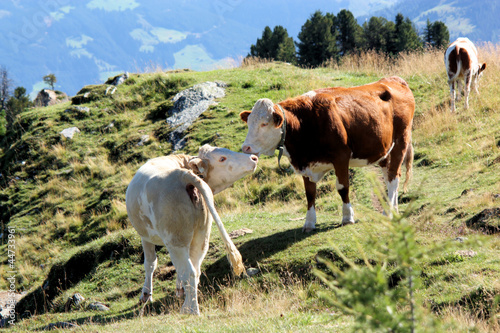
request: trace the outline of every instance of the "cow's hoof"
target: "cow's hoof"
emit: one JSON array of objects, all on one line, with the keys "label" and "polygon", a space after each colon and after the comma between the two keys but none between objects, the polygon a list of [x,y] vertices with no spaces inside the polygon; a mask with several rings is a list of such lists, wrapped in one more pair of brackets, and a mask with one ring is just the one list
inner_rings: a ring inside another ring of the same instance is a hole
[{"label": "cow's hoof", "polygon": [[357,223],[353,220],[346,220],[344,221],[343,219],[342,224],[343,226],[348,225],[354,224]]},{"label": "cow's hoof", "polygon": [[185,296],[184,289],[185,288],[177,288],[176,291],[176,296],[180,298],[183,298]]},{"label": "cow's hoof", "polygon": [[316,229],[313,227],[303,227],[302,232],[305,233],[309,233],[313,231],[314,230]]},{"label": "cow's hoof", "polygon": [[200,315],[200,312],[198,307],[194,308],[187,307],[183,306],[181,309],[181,314],[196,315]]},{"label": "cow's hoof", "polygon": [[140,302],[143,303],[143,304],[148,302],[149,301],[153,302],[153,299],[151,294],[147,293],[143,293],[140,298]]}]

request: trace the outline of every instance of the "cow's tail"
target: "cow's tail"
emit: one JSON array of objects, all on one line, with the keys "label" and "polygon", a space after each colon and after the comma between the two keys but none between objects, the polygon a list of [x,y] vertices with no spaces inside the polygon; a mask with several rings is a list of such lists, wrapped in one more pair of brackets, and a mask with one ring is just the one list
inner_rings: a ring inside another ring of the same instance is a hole
[{"label": "cow's tail", "polygon": [[207,183],[198,177],[191,173],[189,174],[193,177],[190,177],[189,182],[193,184],[199,191],[203,197],[208,208],[212,216],[216,223],[221,235],[227,251],[228,255],[228,259],[230,263],[233,273],[238,276],[245,272],[245,268],[243,264],[242,257],[240,253],[232,241],[225,229],[220,217],[217,212],[214,204],[213,193]]},{"label": "cow's tail", "polygon": [[408,145],[407,150],[404,159],[404,163],[406,168],[405,181],[403,187],[403,193],[407,193],[409,183],[412,177],[412,169],[414,157],[414,150],[411,139]]}]

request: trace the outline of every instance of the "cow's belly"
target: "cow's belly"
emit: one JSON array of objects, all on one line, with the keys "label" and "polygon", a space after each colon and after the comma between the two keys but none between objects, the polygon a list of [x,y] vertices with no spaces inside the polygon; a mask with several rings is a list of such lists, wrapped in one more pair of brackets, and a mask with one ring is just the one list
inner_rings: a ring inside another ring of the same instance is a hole
[{"label": "cow's belly", "polygon": [[326,173],[334,168],[332,163],[326,163],[314,162],[309,164],[309,166],[302,170],[296,170],[294,167],[294,171],[298,174],[309,179],[312,182],[317,182],[323,178],[323,177]]}]

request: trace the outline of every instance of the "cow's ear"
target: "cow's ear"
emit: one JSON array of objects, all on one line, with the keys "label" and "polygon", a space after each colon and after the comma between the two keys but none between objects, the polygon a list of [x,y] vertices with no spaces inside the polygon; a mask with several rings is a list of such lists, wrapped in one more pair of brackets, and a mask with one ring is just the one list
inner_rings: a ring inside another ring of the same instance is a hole
[{"label": "cow's ear", "polygon": [[198,157],[195,157],[190,160],[188,164],[190,169],[192,169],[194,173],[202,178],[206,178],[208,171],[208,165],[205,161]]},{"label": "cow's ear", "polygon": [[247,123],[248,117],[251,113],[251,111],[242,111],[240,114],[240,116],[241,120],[245,122],[246,123]]},{"label": "cow's ear", "polygon": [[[272,114],[274,123],[276,128],[278,128],[282,126],[283,120],[283,116],[280,109],[276,105],[272,108],[274,109]],[[280,110],[278,114],[277,110]]]},{"label": "cow's ear", "polygon": [[480,72],[484,71],[486,67],[486,63],[483,63],[481,67],[480,66],[480,71],[478,72]]}]

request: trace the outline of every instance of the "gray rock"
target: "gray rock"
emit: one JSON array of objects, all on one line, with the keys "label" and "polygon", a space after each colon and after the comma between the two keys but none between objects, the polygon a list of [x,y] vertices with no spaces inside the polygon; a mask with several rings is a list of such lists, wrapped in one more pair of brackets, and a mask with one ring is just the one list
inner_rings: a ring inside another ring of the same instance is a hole
[{"label": "gray rock", "polygon": [[84,300],[85,302],[85,299],[81,294],[77,293],[75,294],[71,297],[73,302],[74,305],[75,303],[75,306],[79,306]]},{"label": "gray rock", "polygon": [[150,136],[148,135],[142,135],[141,138],[140,142],[139,142],[135,145],[139,146],[142,146],[147,142],[150,140]]},{"label": "gray rock", "polygon": [[104,311],[108,311],[110,310],[109,307],[104,304],[100,302],[94,302],[90,304],[89,304],[88,308],[91,310]]},{"label": "gray rock", "polygon": [[167,118],[167,124],[173,127],[177,127],[170,135],[170,140],[173,145],[174,151],[184,148],[185,142],[184,131],[188,129],[195,120],[212,105],[215,104],[215,99],[224,97],[226,84],[222,82],[204,82],[182,91],[177,94],[173,97],[174,107],[169,111],[170,117]]},{"label": "gray rock", "polygon": [[62,329],[67,329],[81,327],[77,325],[72,323],[66,322],[55,322],[57,323],[52,323],[43,328],[43,330],[47,330]]},{"label": "gray rock", "polygon": [[260,270],[256,268],[248,268],[247,271],[247,275],[250,277],[257,275],[259,272],[260,274]]},{"label": "gray rock", "polygon": [[67,128],[60,132],[63,136],[69,139],[72,139],[75,133],[79,133],[81,131],[76,127],[70,127],[72,128]]}]

